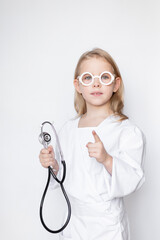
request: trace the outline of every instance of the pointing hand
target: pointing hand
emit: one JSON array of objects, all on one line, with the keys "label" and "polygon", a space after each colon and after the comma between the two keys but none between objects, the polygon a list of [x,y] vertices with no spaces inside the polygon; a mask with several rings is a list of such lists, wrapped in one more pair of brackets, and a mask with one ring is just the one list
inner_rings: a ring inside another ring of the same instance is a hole
[{"label": "pointing hand", "polygon": [[104,163],[109,155],[106,151],[104,147],[103,143],[100,138],[94,130],[93,129],[92,133],[94,137],[95,141],[94,143],[90,142],[87,143],[86,147],[88,148],[89,156],[91,157],[95,157],[98,162],[103,163]]}]

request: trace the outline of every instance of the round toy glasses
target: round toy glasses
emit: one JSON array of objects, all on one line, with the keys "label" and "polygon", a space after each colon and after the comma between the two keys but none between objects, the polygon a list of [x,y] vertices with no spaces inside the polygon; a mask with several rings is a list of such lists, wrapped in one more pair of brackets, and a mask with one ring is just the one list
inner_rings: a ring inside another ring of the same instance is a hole
[{"label": "round toy glasses", "polygon": [[96,77],[100,79],[98,80],[100,80],[101,84],[105,85],[109,85],[114,81],[115,77],[115,75],[107,71],[102,72],[99,76],[94,76],[89,72],[85,72],[80,76],[77,77],[77,78],[83,85],[87,86],[91,85],[94,81],[94,77],[95,79]]}]

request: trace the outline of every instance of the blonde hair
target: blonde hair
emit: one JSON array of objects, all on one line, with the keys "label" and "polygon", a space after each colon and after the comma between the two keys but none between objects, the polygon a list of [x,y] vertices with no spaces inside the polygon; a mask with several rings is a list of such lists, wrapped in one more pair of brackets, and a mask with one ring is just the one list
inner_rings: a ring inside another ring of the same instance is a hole
[{"label": "blonde hair", "polygon": [[[74,79],[78,79],[77,78],[80,74],[80,68],[83,61],[95,57],[99,58],[103,58],[105,60],[109,63],[110,63],[114,71],[114,73],[116,76],[121,78],[121,83],[119,89],[115,92],[113,94],[110,100],[110,105],[111,109],[114,113],[114,115],[118,116],[121,118],[117,121],[122,121],[129,118],[125,115],[124,115],[122,111],[124,106],[124,101],[123,96],[124,90],[124,86],[121,75],[119,69],[117,65],[113,59],[110,54],[103,50],[99,48],[94,48],[93,50],[89,51],[86,52],[82,54],[77,64],[74,75]],[[87,112],[86,103],[82,95],[75,89],[74,98],[74,107],[78,115],[75,117],[78,117]]]}]

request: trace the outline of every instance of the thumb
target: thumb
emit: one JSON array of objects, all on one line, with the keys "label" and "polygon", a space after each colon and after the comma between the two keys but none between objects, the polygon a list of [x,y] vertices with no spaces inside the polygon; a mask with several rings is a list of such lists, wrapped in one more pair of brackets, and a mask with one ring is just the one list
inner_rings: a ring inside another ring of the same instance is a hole
[{"label": "thumb", "polygon": [[54,146],[50,145],[48,147],[49,152],[53,151],[53,147]]},{"label": "thumb", "polygon": [[86,145],[87,148],[88,146],[88,144],[93,142],[88,142]]}]

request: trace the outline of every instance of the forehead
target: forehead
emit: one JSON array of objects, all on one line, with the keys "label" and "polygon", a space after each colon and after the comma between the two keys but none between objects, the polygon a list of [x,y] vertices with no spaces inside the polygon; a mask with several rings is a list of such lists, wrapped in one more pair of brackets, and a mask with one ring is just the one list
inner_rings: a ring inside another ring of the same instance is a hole
[{"label": "forehead", "polygon": [[93,74],[94,75],[100,74],[104,71],[109,71],[113,73],[113,69],[110,63],[106,60],[100,57],[96,58],[97,57],[92,57],[94,58],[90,58],[86,60],[83,60],[80,66],[80,74],[82,74],[84,72],[89,72]]}]

